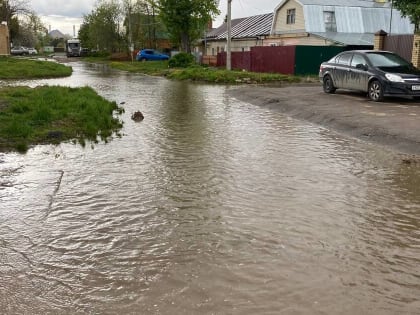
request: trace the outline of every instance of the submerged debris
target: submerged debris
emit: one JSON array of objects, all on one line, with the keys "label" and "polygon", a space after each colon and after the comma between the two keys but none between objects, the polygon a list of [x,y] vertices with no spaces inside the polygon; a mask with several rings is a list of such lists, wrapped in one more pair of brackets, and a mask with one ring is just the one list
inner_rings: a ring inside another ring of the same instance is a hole
[{"label": "submerged debris", "polygon": [[418,156],[412,155],[410,156],[406,156],[402,158],[402,163],[407,164],[415,164],[420,163],[420,160]]},{"label": "submerged debris", "polygon": [[143,120],[144,118],[143,114],[139,111],[137,111],[132,114],[131,119],[138,122]]}]

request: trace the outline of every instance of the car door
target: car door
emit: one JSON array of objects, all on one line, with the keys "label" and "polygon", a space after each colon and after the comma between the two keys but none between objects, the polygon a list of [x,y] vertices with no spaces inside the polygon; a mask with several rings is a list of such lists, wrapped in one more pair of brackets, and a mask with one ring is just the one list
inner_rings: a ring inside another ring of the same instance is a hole
[{"label": "car door", "polygon": [[337,88],[340,88],[349,89],[348,74],[349,69],[350,71],[350,63],[353,53],[349,52],[347,52],[338,56],[336,60],[336,63],[334,71],[334,83]]},{"label": "car door", "polygon": [[367,87],[368,83],[369,75],[367,62],[363,55],[359,53],[354,53],[350,65],[350,69],[348,73],[348,83],[351,89],[363,91],[367,91]]},{"label": "car door", "polygon": [[155,60],[159,60],[159,57],[157,53],[155,52],[157,51],[151,50],[151,56],[150,54],[151,60],[157,61]]},{"label": "car door", "polygon": [[153,60],[153,51],[151,50],[144,50],[143,53],[144,54],[143,57],[147,60]]}]

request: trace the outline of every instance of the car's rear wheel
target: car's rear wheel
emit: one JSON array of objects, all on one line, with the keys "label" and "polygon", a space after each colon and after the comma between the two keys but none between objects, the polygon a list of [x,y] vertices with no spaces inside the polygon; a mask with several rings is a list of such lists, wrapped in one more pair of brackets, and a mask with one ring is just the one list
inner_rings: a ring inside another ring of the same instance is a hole
[{"label": "car's rear wheel", "polygon": [[323,79],[323,89],[325,93],[335,93],[336,89],[334,86],[332,79],[330,75],[325,75]]},{"label": "car's rear wheel", "polygon": [[382,101],[384,97],[383,94],[383,88],[381,83],[377,80],[374,80],[369,83],[368,91],[368,95],[371,100],[377,102]]}]

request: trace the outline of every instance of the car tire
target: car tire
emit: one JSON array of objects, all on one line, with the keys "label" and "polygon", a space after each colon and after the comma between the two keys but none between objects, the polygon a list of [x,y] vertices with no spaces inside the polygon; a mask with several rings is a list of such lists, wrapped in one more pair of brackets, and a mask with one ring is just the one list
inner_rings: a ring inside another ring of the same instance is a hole
[{"label": "car tire", "polygon": [[141,63],[142,62],[146,62],[147,61],[146,58],[142,57],[143,58],[140,58]]},{"label": "car tire", "polygon": [[332,79],[330,75],[325,75],[323,79],[323,89],[325,93],[330,93],[328,94],[335,93],[336,89],[334,86]]},{"label": "car tire", "polygon": [[383,95],[383,88],[381,83],[377,80],[373,80],[369,83],[368,90],[368,95],[370,99],[371,100],[375,102],[379,102],[383,100],[384,96]]}]

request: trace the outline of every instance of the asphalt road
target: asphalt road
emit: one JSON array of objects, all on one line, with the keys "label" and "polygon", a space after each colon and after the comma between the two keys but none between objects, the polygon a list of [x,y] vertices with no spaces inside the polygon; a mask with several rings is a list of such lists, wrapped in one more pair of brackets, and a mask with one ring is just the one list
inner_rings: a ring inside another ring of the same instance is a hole
[{"label": "asphalt road", "polygon": [[349,136],[358,138],[387,148],[403,154],[413,155],[416,160],[420,157],[420,101],[407,98],[389,98],[382,102],[378,103],[370,101],[365,94],[349,91],[339,90],[334,94],[327,94],[323,92],[321,84],[302,84],[298,85],[289,85],[273,87],[263,86],[244,86],[232,88],[229,93],[234,97],[242,101],[276,110],[295,118],[308,121]]}]

